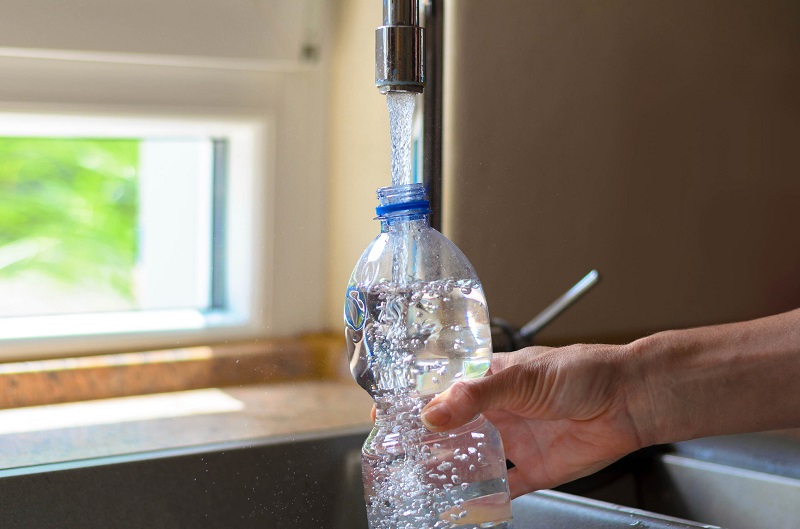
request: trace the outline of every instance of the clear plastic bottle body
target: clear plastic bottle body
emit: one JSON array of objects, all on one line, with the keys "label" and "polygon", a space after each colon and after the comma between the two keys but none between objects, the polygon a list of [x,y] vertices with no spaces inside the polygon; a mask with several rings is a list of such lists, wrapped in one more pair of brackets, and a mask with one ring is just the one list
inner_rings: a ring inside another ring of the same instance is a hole
[{"label": "clear plastic bottle body", "polygon": [[398,433],[395,420],[383,420],[379,417],[371,434],[365,442],[362,455],[365,496],[370,529],[476,529],[481,528],[510,529],[512,519],[509,493],[506,478],[506,464],[499,432],[481,415],[463,427],[444,433],[430,433],[419,423]]},{"label": "clear plastic bottle body", "polygon": [[425,403],[460,379],[480,378],[488,370],[491,358],[491,336],[488,310],[482,287],[469,261],[451,241],[429,226],[421,184],[379,189],[381,233],[367,248],[354,269],[345,297],[345,329],[350,367],[353,377],[375,399],[379,413],[375,428],[364,445],[363,460],[365,491],[371,529],[510,528],[510,508],[504,455],[499,434],[483,416],[457,431],[437,435],[426,430],[418,417]]},{"label": "clear plastic bottle body", "polygon": [[479,378],[489,369],[491,355],[491,335],[485,298],[478,280],[447,278],[431,281],[415,280],[404,285],[385,280],[372,285],[353,283],[347,292],[347,306],[362,325],[347,325],[346,330],[351,371],[357,382],[375,397],[398,390],[407,390],[420,397],[437,394],[459,379]]}]

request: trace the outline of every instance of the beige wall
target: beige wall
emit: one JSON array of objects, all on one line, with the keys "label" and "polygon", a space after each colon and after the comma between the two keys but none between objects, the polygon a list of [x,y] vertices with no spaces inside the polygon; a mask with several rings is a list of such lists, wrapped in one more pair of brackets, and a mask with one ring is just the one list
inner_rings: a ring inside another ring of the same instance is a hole
[{"label": "beige wall", "polygon": [[390,147],[387,109],[385,99],[374,86],[374,30],[382,20],[382,4],[377,0],[340,0],[337,4],[330,79],[329,120],[329,148],[330,194],[328,218],[328,251],[326,313],[326,324],[332,331],[342,328],[342,306],[344,292],[352,269],[364,249],[379,232],[379,223],[373,220],[377,203],[375,189],[390,184]]}]

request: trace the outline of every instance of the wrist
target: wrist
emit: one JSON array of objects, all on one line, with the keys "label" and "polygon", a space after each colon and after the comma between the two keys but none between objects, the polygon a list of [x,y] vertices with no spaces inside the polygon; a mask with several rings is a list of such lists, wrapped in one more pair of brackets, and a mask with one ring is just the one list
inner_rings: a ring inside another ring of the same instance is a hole
[{"label": "wrist", "polygon": [[800,310],[789,313],[745,322],[663,332],[635,341],[627,346],[630,368],[633,373],[628,403],[631,415],[645,444],[661,444],[708,436],[742,433],[797,426],[800,421],[800,393],[791,390],[800,376],[800,330]]},{"label": "wrist", "polygon": [[640,440],[642,448],[649,446],[676,441],[681,436],[675,431],[675,423],[681,423],[672,417],[666,404],[668,392],[666,384],[672,377],[673,366],[669,363],[670,338],[671,331],[667,331],[648,336],[623,346],[625,399],[632,422]]},{"label": "wrist", "polygon": [[800,310],[751,321],[658,333],[623,346],[621,387],[629,415],[643,446],[681,441],[699,437],[760,431],[800,426],[800,392],[793,391],[800,377]]}]

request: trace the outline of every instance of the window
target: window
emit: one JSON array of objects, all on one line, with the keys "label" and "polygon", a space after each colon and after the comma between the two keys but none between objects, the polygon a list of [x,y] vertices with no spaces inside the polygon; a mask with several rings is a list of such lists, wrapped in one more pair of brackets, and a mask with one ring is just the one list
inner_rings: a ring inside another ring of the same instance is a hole
[{"label": "window", "polygon": [[[80,6],[12,0],[0,25],[0,149],[36,144],[73,153],[59,163],[87,170],[82,176],[101,202],[68,190],[78,209],[63,207],[44,233],[10,220],[0,230],[0,359],[38,358],[148,348],[164,348],[291,335],[323,328],[326,314],[317,282],[326,274],[325,220],[326,216],[325,116],[330,3],[319,0],[266,0],[258,2],[220,3],[215,0],[195,0],[190,7],[180,0],[111,4],[102,0],[89,0]],[[63,241],[91,215],[93,228],[115,231],[119,239],[113,246]],[[0,188],[0,220],[19,206],[19,196]],[[53,255],[66,248],[61,256],[85,272],[79,277]],[[45,181],[28,184],[47,196]],[[112,168],[108,177],[99,177],[103,164]],[[89,265],[72,258],[81,253]]]},{"label": "window", "polygon": [[[176,340],[207,340],[211,331],[227,338],[244,335],[263,325],[252,311],[265,303],[251,287],[259,262],[249,249],[256,234],[263,234],[265,230],[252,222],[253,197],[259,197],[261,177],[256,147],[265,143],[263,122],[86,116],[13,114],[0,115],[0,339],[6,347],[50,339],[50,344],[64,348],[91,335],[140,340],[155,333],[164,341],[166,331]],[[228,214],[235,203],[235,214]]]}]

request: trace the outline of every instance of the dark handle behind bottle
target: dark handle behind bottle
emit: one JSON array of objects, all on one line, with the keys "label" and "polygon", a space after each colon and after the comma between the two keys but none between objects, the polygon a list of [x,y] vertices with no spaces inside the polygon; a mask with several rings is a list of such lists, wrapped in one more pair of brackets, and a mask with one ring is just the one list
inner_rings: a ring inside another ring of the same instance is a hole
[{"label": "dark handle behind bottle", "polygon": [[561,296],[554,301],[519,330],[515,330],[513,326],[506,321],[499,318],[491,318],[492,328],[498,329],[504,336],[508,345],[501,351],[496,350],[496,352],[510,352],[532,344],[535,335],[599,282],[600,276],[598,270],[592,270]]}]

